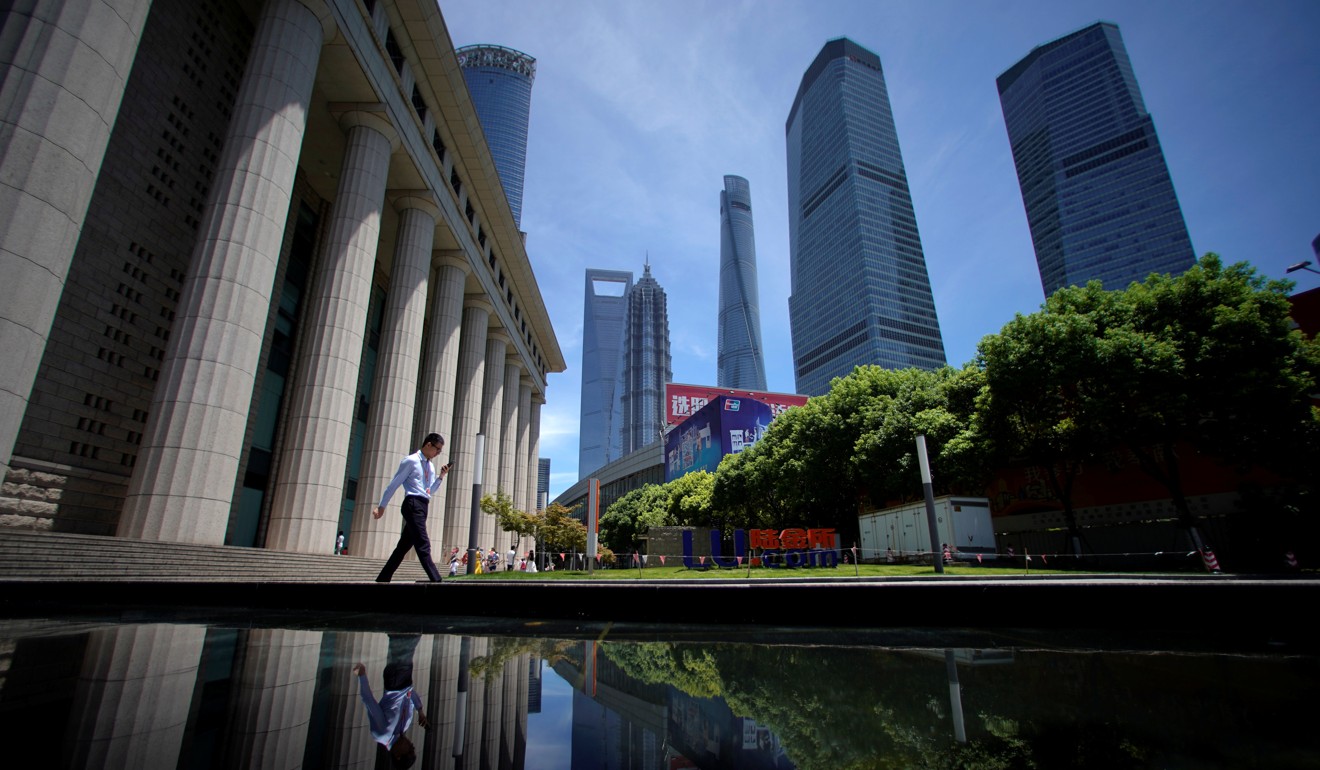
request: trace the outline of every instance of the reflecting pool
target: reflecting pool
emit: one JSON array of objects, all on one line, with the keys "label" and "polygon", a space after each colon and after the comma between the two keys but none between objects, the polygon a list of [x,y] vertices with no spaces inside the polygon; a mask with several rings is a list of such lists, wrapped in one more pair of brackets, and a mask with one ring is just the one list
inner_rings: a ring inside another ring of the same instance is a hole
[{"label": "reflecting pool", "polygon": [[1013,634],[758,630],[557,626],[446,620],[431,628],[353,614],[340,617],[230,618],[0,619],[0,763],[39,757],[43,766],[115,768],[378,767],[404,766],[496,770],[515,768],[945,768],[1320,768],[1315,698],[1320,677],[1317,655],[1287,646],[1216,650],[1212,641],[1164,640],[1139,648],[1129,640],[1057,640]]}]

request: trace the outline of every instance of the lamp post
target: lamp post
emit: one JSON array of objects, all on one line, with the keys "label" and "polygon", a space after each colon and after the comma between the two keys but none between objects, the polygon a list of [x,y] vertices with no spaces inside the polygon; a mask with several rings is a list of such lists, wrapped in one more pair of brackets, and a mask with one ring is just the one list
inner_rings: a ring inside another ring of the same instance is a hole
[{"label": "lamp post", "polygon": [[1318,274],[1320,274],[1320,270],[1317,270],[1311,266],[1313,262],[1309,261],[1304,261],[1288,266],[1285,271],[1286,274],[1290,274],[1294,272],[1303,270]]},{"label": "lamp post", "polygon": [[933,487],[926,445],[925,434],[919,434],[916,439],[920,471],[922,480],[931,550],[933,555],[933,560],[934,569],[937,574],[944,574],[942,547],[936,545],[940,538],[938,530],[933,492]]},{"label": "lamp post", "polygon": [[470,556],[466,574],[470,575],[475,573],[477,562],[482,556],[478,542],[481,511],[480,503],[482,488],[485,439],[484,434],[478,433],[475,438],[476,447],[469,528],[468,552]]}]

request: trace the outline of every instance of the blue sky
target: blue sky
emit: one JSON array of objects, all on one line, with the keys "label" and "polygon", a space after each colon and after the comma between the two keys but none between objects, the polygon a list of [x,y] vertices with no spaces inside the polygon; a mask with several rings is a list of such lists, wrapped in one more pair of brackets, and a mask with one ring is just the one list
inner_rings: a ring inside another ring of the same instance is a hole
[{"label": "blue sky", "polygon": [[[648,252],[654,275],[668,293],[674,382],[715,384],[720,191],[724,174],[743,175],[751,184],[768,389],[794,392],[788,317],[789,261],[784,123],[802,75],[826,41],[844,35],[879,54],[884,69],[949,363],[958,367],[974,359],[977,343],[1017,314],[1034,312],[1044,300],[994,79],[1039,45],[1102,19],[1118,24],[1163,147],[1196,253],[1215,251],[1231,262],[1248,260],[1266,275],[1282,277],[1286,266],[1311,257],[1310,241],[1320,232],[1320,8],[1318,0],[1143,0],[1138,2],[926,0],[767,0],[738,2],[599,0],[440,0],[454,45],[492,43],[516,48],[537,58],[522,217],[530,257],[569,370],[550,376],[541,429],[541,456],[552,458],[551,498],[576,481],[584,272],[588,267],[640,271]],[[1320,286],[1320,274],[1294,273],[1300,290]]]}]

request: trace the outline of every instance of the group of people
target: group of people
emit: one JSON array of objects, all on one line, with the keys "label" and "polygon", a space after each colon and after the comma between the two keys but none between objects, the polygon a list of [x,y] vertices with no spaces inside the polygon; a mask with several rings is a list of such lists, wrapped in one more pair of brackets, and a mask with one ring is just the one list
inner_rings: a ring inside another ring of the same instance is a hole
[{"label": "group of people", "polygon": [[[535,561],[535,551],[529,551],[521,557],[517,556],[516,551],[511,547],[503,559],[492,546],[487,553],[476,549],[479,560],[475,571],[479,574],[488,574],[498,572],[502,562],[506,571],[518,570],[534,572],[538,571]],[[461,551],[459,547],[454,546],[449,553],[449,575],[454,576],[458,574],[460,568],[465,568],[469,561],[469,554],[465,551]]]}]

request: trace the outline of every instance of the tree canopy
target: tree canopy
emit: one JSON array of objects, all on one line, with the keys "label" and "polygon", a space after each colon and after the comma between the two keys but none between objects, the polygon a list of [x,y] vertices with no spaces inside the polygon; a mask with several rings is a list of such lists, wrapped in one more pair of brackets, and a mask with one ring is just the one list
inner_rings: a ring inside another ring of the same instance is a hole
[{"label": "tree canopy", "polygon": [[716,475],[713,499],[715,508],[731,514],[735,522],[746,525],[793,526],[832,526],[845,533],[856,533],[859,502],[866,500],[878,505],[920,497],[922,488],[916,456],[915,435],[925,433],[934,466],[942,470],[935,486],[943,491],[961,491],[983,480],[985,469],[977,442],[973,439],[971,417],[982,374],[977,369],[887,370],[877,366],[858,366],[850,375],[833,380],[829,393],[810,399],[806,405],[789,409],[774,420],[763,438],[736,458],[726,458]]},{"label": "tree canopy", "polygon": [[572,510],[557,503],[551,503],[544,511],[528,513],[515,508],[510,497],[501,490],[495,493],[483,495],[479,504],[484,513],[495,516],[501,530],[514,532],[522,536],[534,538],[543,549],[551,549],[586,550],[586,526],[572,518]]},{"label": "tree canopy", "polygon": [[614,502],[600,518],[600,541],[616,553],[626,553],[640,548],[642,536],[652,527],[673,525],[669,513],[670,497],[667,485],[649,484],[626,494]]},{"label": "tree canopy", "polygon": [[993,470],[1011,462],[1036,465],[1064,508],[1073,547],[1081,547],[1072,499],[1073,482],[1084,463],[1121,447],[1165,487],[1199,548],[1195,524],[1183,492],[1178,452],[1191,449],[1240,466],[1261,465],[1295,479],[1314,481],[1314,458],[1320,451],[1320,418],[1311,401],[1320,373],[1320,344],[1291,328],[1288,282],[1267,280],[1246,264],[1225,265],[1211,253],[1181,276],[1154,275],[1121,291],[1105,291],[1099,283],[1060,289],[1034,314],[1018,316],[979,344],[976,360],[963,368],[889,370],[865,365],[832,382],[830,391],[776,417],[760,441],[738,454],[725,457],[714,475],[704,471],[632,492],[614,504],[602,520],[602,539],[617,550],[635,549],[644,530],[661,524],[722,527],[834,526],[846,537],[855,536],[860,506],[885,506],[922,496],[914,437],[926,435],[937,494],[983,494]]},{"label": "tree canopy", "polygon": [[976,360],[985,372],[986,387],[977,404],[982,432],[1000,460],[1014,456],[1042,465],[1057,495],[1071,515],[1070,483],[1078,465],[1100,451],[1124,446],[1143,470],[1167,488],[1182,521],[1200,547],[1195,520],[1185,499],[1178,453],[1186,447],[1241,465],[1257,464],[1293,475],[1309,473],[1317,446],[1317,416],[1310,399],[1320,367],[1316,343],[1295,331],[1289,318],[1288,282],[1266,280],[1245,262],[1225,267],[1217,255],[1209,254],[1180,276],[1155,275],[1122,291],[1105,291],[1098,283],[1061,289],[1049,298],[1039,313],[1015,318],[1000,333],[983,339]]}]

